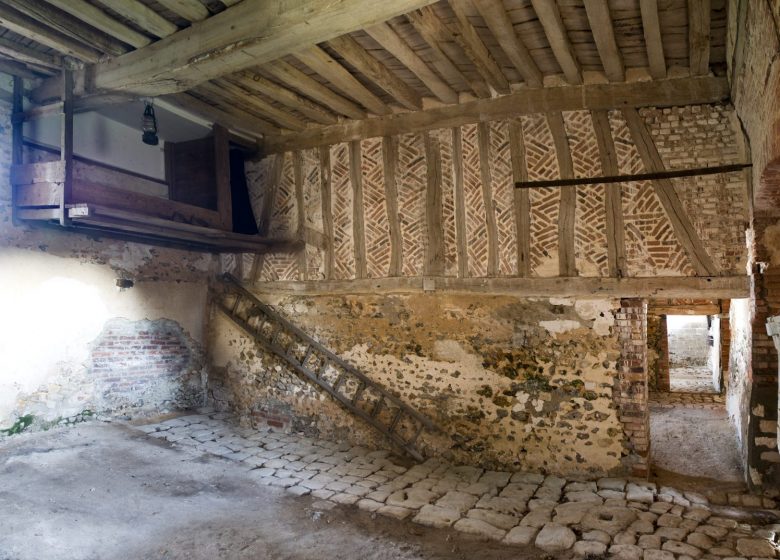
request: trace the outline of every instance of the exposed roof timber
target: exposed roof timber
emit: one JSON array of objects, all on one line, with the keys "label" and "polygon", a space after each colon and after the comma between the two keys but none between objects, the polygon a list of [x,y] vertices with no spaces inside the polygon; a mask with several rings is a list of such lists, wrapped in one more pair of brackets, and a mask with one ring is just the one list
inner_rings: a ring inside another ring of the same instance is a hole
[{"label": "exposed roof timber", "polygon": [[229,77],[227,80],[250,91],[256,91],[294,109],[316,122],[323,124],[335,124],[338,120],[333,113],[290,90],[271,81],[256,73],[245,71]]},{"label": "exposed roof timber", "polygon": [[4,4],[33,19],[39,23],[63,35],[90,46],[102,52],[114,55],[120,55],[130,50],[124,45],[110,36],[98,31],[74,17],[40,0],[2,0]]},{"label": "exposed roof timber", "polygon": [[648,57],[650,73],[653,78],[658,79],[666,78],[667,71],[662,39],[661,35],[657,0],[640,0],[640,6],[644,38]]},{"label": "exposed roof timber", "polygon": [[47,72],[38,72],[24,64],[13,60],[10,60],[0,57],[0,71],[15,76],[28,79],[37,79],[43,76],[51,75],[51,71]]},{"label": "exposed roof timber", "polygon": [[556,0],[531,0],[532,4],[546,35],[554,55],[568,82],[572,84],[582,84],[582,72],[574,50],[570,42]]},{"label": "exposed roof timber", "polygon": [[200,21],[209,17],[210,13],[206,7],[198,0],[155,0],[160,4],[171,11],[190,22],[195,22]]},{"label": "exposed roof timber", "polygon": [[455,62],[446,51],[442,43],[447,41],[455,43],[455,39],[450,30],[426,8],[422,10],[411,12],[405,15],[414,28],[432,50],[434,55],[434,65],[442,76],[452,76],[468,84],[477,97],[490,97],[490,90],[482,79],[470,78],[462,72]]},{"label": "exposed roof timber", "polygon": [[34,64],[50,68],[57,69],[62,68],[62,57],[55,54],[47,54],[25,46],[23,44],[10,40],[5,37],[0,37],[0,53],[11,58],[21,62]]},{"label": "exposed roof timber", "polygon": [[474,64],[477,70],[490,85],[499,93],[509,93],[509,82],[472,25],[468,20],[468,10],[470,6],[465,3],[469,0],[450,0],[450,5],[456,16],[456,31],[454,35],[457,42]]},{"label": "exposed roof timber", "polygon": [[281,60],[265,66],[263,70],[282,82],[328,107],[334,111],[350,118],[361,119],[366,117],[365,111],[353,102],[339,95],[290,64]]},{"label": "exposed roof timber", "polygon": [[625,80],[625,70],[622,56],[616,42],[612,19],[607,0],[583,0],[590,26],[605,73],[608,79],[613,82],[621,82]]},{"label": "exposed roof timber", "polygon": [[216,99],[227,99],[231,105],[241,107],[246,110],[258,114],[263,118],[275,123],[284,129],[299,131],[305,129],[305,123],[295,116],[283,110],[279,109],[260,97],[249,94],[237,86],[224,80],[216,80],[218,81],[201,84],[194,91],[201,92]]},{"label": "exposed roof timber", "polygon": [[136,48],[139,48],[149,44],[152,40],[145,35],[138,32],[110,16],[106,12],[94,5],[84,0],[45,0],[49,3],[67,12],[88,24]]},{"label": "exposed roof timber", "polygon": [[224,126],[230,130],[244,133],[256,139],[262,134],[267,134],[271,133],[280,134],[281,130],[272,124],[247,113],[231,107],[214,107],[187,93],[177,93],[163,96],[161,99],[165,102],[217,124]]},{"label": "exposed roof timber", "polygon": [[264,153],[275,153],[361,139],[461,126],[465,124],[509,118],[514,116],[555,111],[598,110],[633,107],[690,105],[721,102],[730,96],[728,83],[725,78],[698,77],[669,79],[647,82],[596,84],[547,88],[532,88],[491,99],[481,99],[453,106],[447,106],[426,110],[308,129],[302,133],[264,138]]},{"label": "exposed roof timber", "polygon": [[376,114],[388,114],[390,110],[383,101],[364,86],[345,68],[320,47],[314,46],[294,54],[295,57],[328,81],[333,86],[346,95],[359,102],[370,111]]},{"label": "exposed roof timber", "polygon": [[345,60],[378,86],[392,96],[405,107],[412,110],[422,109],[422,98],[414,89],[392,72],[382,63],[365,50],[358,42],[348,35],[331,39],[329,45],[341,55]]},{"label": "exposed roof timber", "polygon": [[177,32],[178,27],[138,0],[101,0],[102,4],[133,22],[140,28],[157,37],[164,38]]},{"label": "exposed roof timber", "polygon": [[526,47],[518,37],[504,7],[502,0],[477,0],[474,4],[497,40],[502,49],[528,85],[532,87],[540,87],[542,83],[542,74]]},{"label": "exposed roof timber", "polygon": [[[336,2],[323,2],[316,0],[303,0],[281,4],[264,0],[243,0],[234,6],[150,45],[96,65],[90,73],[95,90],[123,90],[143,96],[152,96],[188,90],[202,82],[276,60],[299,50],[306,45],[313,45],[392,18],[429,4],[435,0],[394,0],[390,3],[373,0],[340,0]],[[49,92],[41,94],[44,98],[59,88],[46,84]],[[109,0],[117,4],[121,0]]]},{"label": "exposed roof timber", "polygon": [[688,32],[689,54],[689,65],[691,75],[706,75],[709,71],[710,47],[710,32],[711,4],[710,0],[688,0]]},{"label": "exposed roof timber", "polygon": [[415,52],[387,23],[382,23],[365,29],[368,34],[403,64],[422,81],[425,86],[440,100],[445,103],[458,103],[458,94],[419,57]]},{"label": "exposed roof timber", "polygon": [[[12,31],[62,53],[87,62],[96,62],[100,59],[101,53],[62,33],[54,30],[32,18],[19,12],[5,4],[0,4],[0,25]],[[57,92],[61,89],[57,84]],[[59,77],[56,84],[60,82]]]}]

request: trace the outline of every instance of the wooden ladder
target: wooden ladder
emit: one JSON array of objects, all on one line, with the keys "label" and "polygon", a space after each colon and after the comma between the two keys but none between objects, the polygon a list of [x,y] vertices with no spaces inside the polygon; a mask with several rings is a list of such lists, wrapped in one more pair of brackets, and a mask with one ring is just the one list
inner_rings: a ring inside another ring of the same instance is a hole
[{"label": "wooden ladder", "polygon": [[220,290],[214,292],[214,302],[225,315],[254,339],[259,346],[280,358],[308,381],[318,386],[339,402],[342,406],[365,421],[416,460],[421,462],[424,458],[415,445],[423,429],[439,431],[433,422],[370,379],[358,369],[338,356],[262,302],[240,284],[239,280],[227,273],[221,277]]}]

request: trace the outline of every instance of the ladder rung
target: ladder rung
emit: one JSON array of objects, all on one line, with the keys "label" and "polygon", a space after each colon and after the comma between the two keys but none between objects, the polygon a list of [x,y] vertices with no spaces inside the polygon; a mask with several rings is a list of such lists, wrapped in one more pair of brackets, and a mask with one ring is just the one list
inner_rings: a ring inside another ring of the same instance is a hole
[{"label": "ladder rung", "polygon": [[236,298],[233,305],[231,309],[231,314],[235,315],[237,307],[238,307],[239,303],[242,298],[242,294],[236,294]]},{"label": "ladder rung", "polygon": [[332,388],[334,392],[337,392],[341,385],[342,385],[346,378],[346,372],[345,372],[341,374],[340,374]]},{"label": "ladder rung", "polygon": [[355,394],[352,399],[352,404],[354,407],[362,395],[366,387],[366,386],[365,382],[361,382]]},{"label": "ladder rung", "polygon": [[300,363],[302,364],[300,365],[305,365],[311,355],[313,348],[311,345],[308,345],[304,356]]},{"label": "ladder rung", "polygon": [[370,414],[372,418],[376,417],[382,407],[384,403],[384,397],[380,395],[379,399],[376,402]]},{"label": "ladder rung", "polygon": [[424,428],[424,425],[420,422],[418,428],[413,436],[406,443],[406,445],[413,445],[419,437]]},{"label": "ladder rung", "polygon": [[388,429],[391,434],[395,429],[400,419],[404,412],[402,408],[399,407]]},{"label": "ladder rung", "polygon": [[317,378],[320,378],[327,368],[328,366],[328,361],[327,359],[323,359],[322,363],[318,369],[316,375]]}]

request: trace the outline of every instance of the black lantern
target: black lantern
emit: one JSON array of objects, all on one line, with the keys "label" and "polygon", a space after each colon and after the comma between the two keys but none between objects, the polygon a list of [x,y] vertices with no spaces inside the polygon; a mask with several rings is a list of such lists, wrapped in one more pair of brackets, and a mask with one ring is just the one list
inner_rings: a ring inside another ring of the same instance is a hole
[{"label": "black lantern", "polygon": [[143,122],[142,127],[143,133],[142,140],[145,144],[154,146],[159,144],[159,140],[157,133],[157,123],[152,103],[149,101],[145,101],[145,109],[143,115]]}]

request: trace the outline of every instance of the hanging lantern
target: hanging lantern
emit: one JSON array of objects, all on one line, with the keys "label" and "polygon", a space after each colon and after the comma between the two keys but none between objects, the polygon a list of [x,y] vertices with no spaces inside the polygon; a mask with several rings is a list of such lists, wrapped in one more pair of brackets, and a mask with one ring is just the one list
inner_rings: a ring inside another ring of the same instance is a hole
[{"label": "hanging lantern", "polygon": [[159,140],[157,133],[157,123],[152,103],[146,100],[142,126],[143,133],[142,140],[145,144],[154,146],[159,144]]}]

